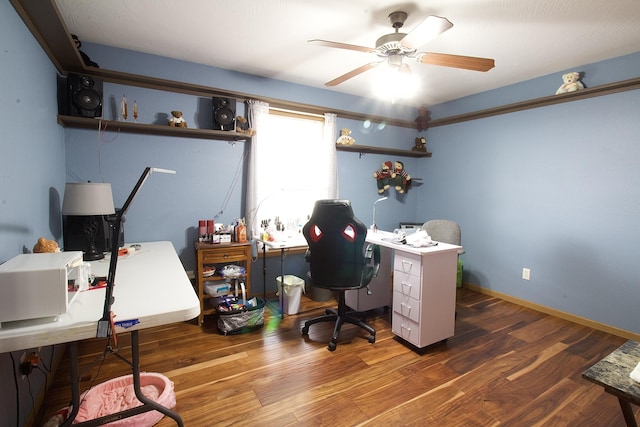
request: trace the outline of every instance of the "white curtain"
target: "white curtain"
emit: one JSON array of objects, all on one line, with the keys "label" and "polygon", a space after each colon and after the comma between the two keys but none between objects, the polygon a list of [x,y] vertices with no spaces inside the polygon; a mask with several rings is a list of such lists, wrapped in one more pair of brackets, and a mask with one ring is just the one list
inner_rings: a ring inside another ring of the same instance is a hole
[{"label": "white curtain", "polygon": [[337,173],[335,144],[336,134],[336,114],[327,114],[323,117],[292,113],[273,112],[269,115],[269,105],[263,102],[249,101],[249,123],[256,132],[251,144],[247,189],[246,207],[247,226],[252,237],[257,239],[264,230],[263,223],[268,220],[272,228],[278,223],[286,230],[287,236],[300,229],[313,207],[313,203],[319,198],[337,198]]},{"label": "white curtain", "polygon": [[248,112],[249,126],[255,131],[255,135],[253,135],[250,150],[248,176],[246,200],[246,219],[248,238],[257,238],[257,220],[256,216],[259,204],[263,197],[258,193],[260,172],[260,152],[268,149],[267,145],[261,143],[260,134],[260,128],[268,118],[269,112],[269,103],[254,100],[248,101]]},{"label": "white curtain", "polygon": [[337,137],[336,120],[336,113],[324,113],[324,144],[327,167],[327,187],[325,197],[329,199],[337,198],[339,193],[338,189],[337,168],[336,143],[335,142]]}]

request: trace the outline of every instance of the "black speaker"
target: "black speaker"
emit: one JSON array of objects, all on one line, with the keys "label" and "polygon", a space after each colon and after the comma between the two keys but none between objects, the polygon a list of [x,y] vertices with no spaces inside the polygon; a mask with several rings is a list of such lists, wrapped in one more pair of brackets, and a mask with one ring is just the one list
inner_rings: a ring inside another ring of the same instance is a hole
[{"label": "black speaker", "polygon": [[214,129],[217,130],[231,131],[235,130],[236,100],[231,98],[213,97],[213,117]]},{"label": "black speaker", "polygon": [[[85,229],[90,226],[95,232],[93,244],[99,253],[108,252],[112,250],[112,237],[111,237],[113,226],[108,220],[110,218],[103,216],[85,216],[63,215],[63,247],[65,251],[79,251],[88,252],[90,244]],[[124,246],[124,224],[121,224],[120,235],[117,243],[118,247]]]},{"label": "black speaker", "polygon": [[88,76],[75,74],[70,73],[67,77],[58,75],[58,114],[65,115],[87,117],[102,117],[103,81]]}]

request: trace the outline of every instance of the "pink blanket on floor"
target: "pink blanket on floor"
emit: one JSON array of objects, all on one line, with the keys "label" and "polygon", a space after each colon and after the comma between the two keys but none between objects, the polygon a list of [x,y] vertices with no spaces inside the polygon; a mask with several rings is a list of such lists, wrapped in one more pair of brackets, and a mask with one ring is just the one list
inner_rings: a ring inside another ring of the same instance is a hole
[{"label": "pink blanket on floor", "polygon": [[[135,395],[133,388],[132,376],[128,375],[107,381],[82,394],[79,410],[73,424],[120,412],[124,410],[142,405]],[[151,373],[143,373],[140,378],[141,388],[143,395],[154,401],[159,403],[168,408],[174,408],[176,404],[173,388],[173,383],[161,374]],[[106,425],[111,426],[151,426],[157,423],[164,415],[157,411],[150,411],[133,417],[122,419]]]}]

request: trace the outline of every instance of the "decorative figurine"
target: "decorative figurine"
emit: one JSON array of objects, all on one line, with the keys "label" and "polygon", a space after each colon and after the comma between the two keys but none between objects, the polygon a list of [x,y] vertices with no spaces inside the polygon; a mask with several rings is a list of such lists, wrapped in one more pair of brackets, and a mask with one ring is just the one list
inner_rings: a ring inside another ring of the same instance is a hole
[{"label": "decorative figurine", "polygon": [[415,120],[416,124],[416,128],[418,132],[421,132],[428,129],[430,118],[430,112],[425,105],[421,105],[418,109],[418,116]]},{"label": "decorative figurine", "polygon": [[340,132],[342,133],[340,135],[336,142],[336,144],[341,145],[352,145],[356,142],[354,138],[350,136],[351,132],[351,130],[347,128],[342,128]]},{"label": "decorative figurine", "polygon": [[121,102],[121,116],[123,121],[126,121],[128,115],[127,112],[127,102],[124,93]]},{"label": "decorative figurine", "polygon": [[412,151],[426,152],[427,151],[425,146],[426,144],[426,138],[424,137],[419,137],[415,138],[415,144],[413,148],[412,147]]},{"label": "decorative figurine", "polygon": [[584,84],[580,81],[581,77],[581,73],[577,72],[571,72],[563,75],[562,79],[564,83],[556,90],[556,95],[565,93],[574,92],[585,88]]},{"label": "decorative figurine", "polygon": [[246,118],[242,116],[237,116],[236,119],[236,132],[251,136],[255,135],[255,131],[251,128],[249,126],[248,122]]},{"label": "decorative figurine", "polygon": [[187,123],[185,119],[182,117],[183,112],[175,110],[170,112],[172,116],[170,119],[168,123],[169,126],[174,127],[187,128]]},{"label": "decorative figurine", "polygon": [[404,165],[401,161],[396,161],[394,165],[394,169],[391,174],[391,178],[395,186],[395,190],[399,193],[405,193],[410,183],[411,177],[404,169]]},{"label": "decorative figurine", "polygon": [[33,248],[33,253],[49,253],[60,252],[60,248],[55,240],[49,240],[41,236],[36,243]]},{"label": "decorative figurine", "polygon": [[385,191],[390,188],[391,184],[391,175],[392,161],[387,161],[382,164],[382,168],[374,173],[373,175],[377,182],[378,193],[381,194]]}]

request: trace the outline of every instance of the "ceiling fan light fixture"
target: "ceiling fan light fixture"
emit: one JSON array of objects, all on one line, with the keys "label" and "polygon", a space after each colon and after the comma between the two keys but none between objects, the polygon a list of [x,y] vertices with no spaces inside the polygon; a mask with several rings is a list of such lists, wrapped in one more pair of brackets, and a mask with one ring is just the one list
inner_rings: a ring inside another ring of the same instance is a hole
[{"label": "ceiling fan light fixture", "polygon": [[394,102],[400,99],[408,99],[412,97],[420,86],[420,82],[416,75],[411,72],[410,68],[406,65],[383,64],[379,67],[377,75],[374,81],[373,92],[377,98]]}]

